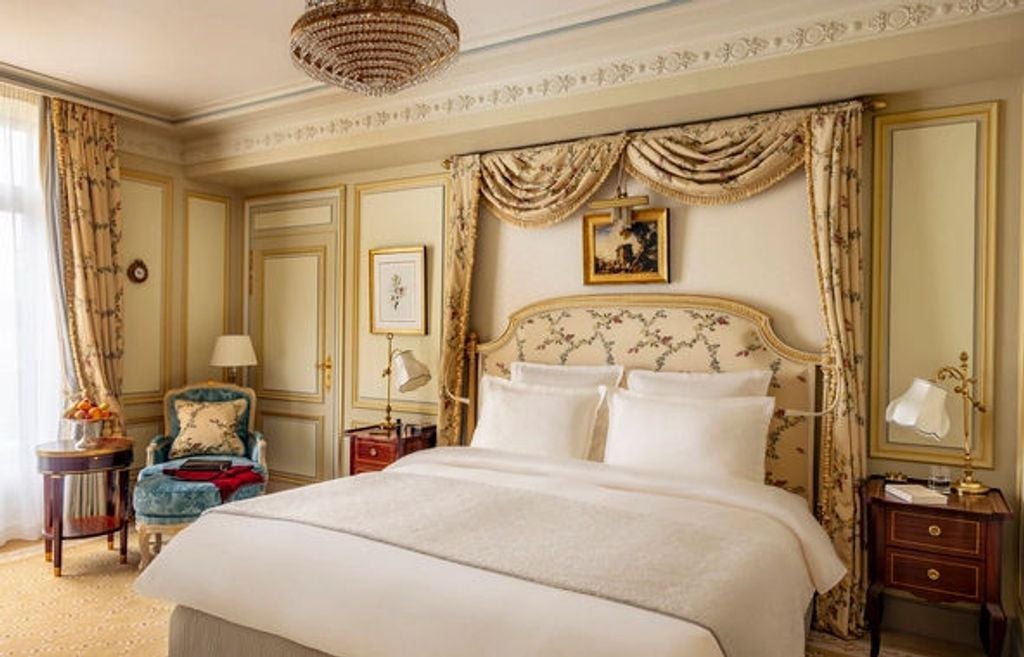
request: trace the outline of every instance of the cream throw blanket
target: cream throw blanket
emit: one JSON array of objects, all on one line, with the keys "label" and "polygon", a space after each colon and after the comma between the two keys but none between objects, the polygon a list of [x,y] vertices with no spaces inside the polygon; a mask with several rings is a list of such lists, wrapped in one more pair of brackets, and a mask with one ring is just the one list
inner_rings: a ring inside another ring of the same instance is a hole
[{"label": "cream throw blanket", "polygon": [[[453,448],[418,453],[387,470],[220,507],[209,512],[300,523],[371,539],[449,561],[609,600],[696,623],[712,631],[727,657],[799,654],[803,647],[802,618],[814,583],[821,590],[831,587],[844,571],[802,500],[781,490],[742,482],[693,482],[685,484],[589,462],[547,461],[470,448]],[[760,603],[785,611],[786,628],[763,620],[774,615],[743,613]],[[796,555],[801,568],[789,567]],[[643,492],[642,498],[622,492]]]}]

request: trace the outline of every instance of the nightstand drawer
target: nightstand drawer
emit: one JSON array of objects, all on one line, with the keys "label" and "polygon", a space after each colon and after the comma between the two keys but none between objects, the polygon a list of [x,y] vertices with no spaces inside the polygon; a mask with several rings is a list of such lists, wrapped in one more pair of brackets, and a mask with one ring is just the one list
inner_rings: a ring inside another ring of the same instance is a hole
[{"label": "nightstand drawer", "polygon": [[892,551],[887,553],[886,585],[911,591],[925,597],[943,597],[948,596],[967,601],[981,601],[982,566],[969,562],[960,562]]},{"label": "nightstand drawer", "polygon": [[396,445],[394,442],[382,441],[368,441],[356,439],[355,452],[356,460],[360,462],[373,462],[386,465],[394,461],[396,457]]},{"label": "nightstand drawer", "polygon": [[363,473],[382,471],[388,465],[381,463],[370,463],[364,462],[353,465],[351,471],[351,475],[357,475]]},{"label": "nightstand drawer", "polygon": [[953,518],[938,514],[932,514],[916,511],[889,510],[888,541],[890,545],[929,550],[942,553],[976,557],[981,557],[982,531],[981,524],[976,521]]}]

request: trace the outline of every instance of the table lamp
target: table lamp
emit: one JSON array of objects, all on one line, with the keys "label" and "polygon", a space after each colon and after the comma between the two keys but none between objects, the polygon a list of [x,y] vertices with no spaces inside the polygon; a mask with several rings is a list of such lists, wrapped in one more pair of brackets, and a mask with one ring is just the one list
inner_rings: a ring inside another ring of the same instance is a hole
[{"label": "table lamp", "polygon": [[238,369],[242,367],[253,366],[258,364],[255,352],[250,337],[246,335],[222,335],[217,338],[210,361],[210,367],[220,367],[226,369],[225,375],[228,383],[237,384],[239,380]]},{"label": "table lamp", "polygon": [[964,404],[963,421],[964,444],[964,475],[952,487],[962,494],[985,494],[990,488],[974,479],[972,459],[970,430],[973,410],[985,413],[986,407],[975,398],[973,390],[977,380],[969,375],[968,353],[961,352],[959,367],[945,366],[938,371],[935,382],[915,377],[908,390],[889,404],[886,411],[886,422],[911,429],[920,434],[938,440],[949,432],[951,421],[946,409],[947,391],[936,382],[951,379],[956,383],[952,391],[961,396]]},{"label": "table lamp", "polygon": [[380,427],[390,430],[396,426],[392,418],[391,394],[392,378],[396,381],[400,392],[407,392],[418,389],[430,381],[431,377],[428,367],[420,361],[416,359],[411,350],[399,350],[393,348],[394,334],[389,332],[386,336],[388,341],[388,362],[381,375],[386,379],[386,395],[385,420]]}]

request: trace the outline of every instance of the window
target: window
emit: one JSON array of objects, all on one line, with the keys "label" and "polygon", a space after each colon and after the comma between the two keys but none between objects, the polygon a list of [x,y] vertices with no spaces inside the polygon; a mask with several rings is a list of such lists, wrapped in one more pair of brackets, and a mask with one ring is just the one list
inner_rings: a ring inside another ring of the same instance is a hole
[{"label": "window", "polygon": [[61,408],[63,404],[51,246],[40,179],[40,99],[35,95],[0,86],[0,406],[0,545],[11,538],[38,539],[42,522],[41,479],[36,471],[34,446],[39,443],[56,439]]}]

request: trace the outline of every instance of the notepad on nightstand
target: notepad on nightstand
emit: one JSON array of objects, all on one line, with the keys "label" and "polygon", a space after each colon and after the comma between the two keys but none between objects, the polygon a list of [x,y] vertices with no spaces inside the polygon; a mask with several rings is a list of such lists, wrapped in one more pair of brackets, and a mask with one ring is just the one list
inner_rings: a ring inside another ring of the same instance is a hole
[{"label": "notepad on nightstand", "polygon": [[916,484],[885,484],[885,491],[886,493],[906,502],[924,505],[945,505],[949,502],[947,496],[924,486]]}]

